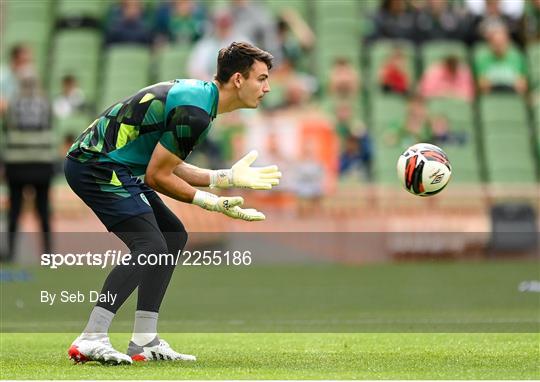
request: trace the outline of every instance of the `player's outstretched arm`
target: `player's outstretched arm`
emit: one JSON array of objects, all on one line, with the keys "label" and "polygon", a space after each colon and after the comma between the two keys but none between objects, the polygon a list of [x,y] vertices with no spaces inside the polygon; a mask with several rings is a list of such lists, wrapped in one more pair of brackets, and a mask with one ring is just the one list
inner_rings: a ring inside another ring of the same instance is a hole
[{"label": "player's outstretched arm", "polygon": [[214,170],[210,172],[210,187],[215,188],[228,188],[232,187],[249,188],[259,190],[268,190],[279,184],[279,180],[282,175],[277,166],[273,165],[264,167],[251,167],[251,165],[256,159],[259,153],[255,150],[253,150],[233,165],[231,169]]},{"label": "player's outstretched arm", "polygon": [[158,142],[146,170],[145,181],[150,187],[159,192],[180,201],[194,204],[211,211],[219,212],[236,219],[240,219],[248,221],[257,221],[265,219],[265,215],[254,209],[242,209],[243,199],[240,197],[222,197],[206,192],[198,190],[182,179],[174,173],[175,170],[182,161]]}]

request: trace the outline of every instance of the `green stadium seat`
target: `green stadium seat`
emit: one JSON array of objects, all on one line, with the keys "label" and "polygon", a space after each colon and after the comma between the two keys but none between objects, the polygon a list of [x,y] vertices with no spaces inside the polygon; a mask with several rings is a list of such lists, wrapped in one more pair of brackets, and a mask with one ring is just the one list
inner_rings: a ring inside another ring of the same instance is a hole
[{"label": "green stadium seat", "polygon": [[535,181],[535,175],[533,149],[530,139],[526,106],[522,98],[516,95],[493,95],[482,96],[479,103],[482,126],[482,135],[489,182],[501,183],[518,182],[528,182]]},{"label": "green stadium seat", "polygon": [[357,21],[361,11],[358,1],[340,0],[335,0],[331,1],[319,1],[311,2],[315,9],[316,25],[318,20],[325,19],[356,19]]},{"label": "green stadium seat", "polygon": [[113,46],[106,52],[104,77],[102,82],[103,86],[99,106],[99,110],[103,110],[112,104],[131,95],[140,89],[150,85],[149,80],[149,75],[151,59],[151,54],[149,49],[140,46],[124,45],[122,46]]},{"label": "green stadium seat", "polygon": [[151,58],[151,54],[148,48],[137,46],[127,46],[115,46],[110,48],[106,54],[105,63],[106,67],[105,74],[105,82],[114,82],[119,83],[133,81],[144,84],[145,87],[148,82]]},{"label": "green stadium seat", "polygon": [[456,99],[433,99],[429,101],[429,110],[432,115],[445,115],[449,120],[452,131],[459,131],[474,132],[474,127],[473,112],[472,105],[464,101]]},{"label": "green stadium seat", "polygon": [[180,45],[170,45],[165,47],[158,57],[158,66],[157,81],[166,81],[178,78],[188,78],[187,67],[187,63],[192,47],[184,44]]},{"label": "green stadium seat", "polygon": [[511,94],[494,94],[481,97],[480,102],[480,112],[481,118],[485,131],[489,131],[498,130],[502,131],[513,130],[526,130],[528,122],[526,107],[525,103],[519,96]]},{"label": "green stadium seat", "polygon": [[50,23],[52,15],[52,4],[51,0],[4,0],[6,14],[5,21],[8,26],[11,23],[16,23],[21,21],[40,22],[46,21]]},{"label": "green stadium seat", "polygon": [[277,15],[281,12],[288,9],[292,9],[295,11],[307,21],[308,15],[309,4],[308,0],[290,0],[286,1],[278,0],[266,0],[265,4],[273,13]]},{"label": "green stadium seat", "polygon": [[535,172],[530,139],[528,134],[512,132],[505,133],[495,132],[493,133],[484,134],[484,145],[486,156],[486,161],[488,172],[488,177],[491,182],[535,182]]},{"label": "green stadium seat", "polygon": [[61,85],[61,79],[64,75],[69,74],[75,75],[81,88],[84,92],[87,99],[91,102],[95,102],[98,79],[98,69],[101,44],[101,34],[95,31],[89,30],[66,30],[58,33],[54,43],[52,72],[50,88],[50,93],[54,95],[59,93]]},{"label": "green stadium seat", "polygon": [[476,133],[474,125],[473,112],[472,105],[462,100],[448,99],[434,99],[429,101],[429,111],[431,116],[444,116],[448,120],[451,133],[463,135],[465,142],[462,144],[455,143],[439,145],[448,155],[453,168],[452,181],[460,183],[474,183],[480,180],[479,152],[476,147]]},{"label": "green stadium seat", "polygon": [[529,73],[532,85],[536,88],[540,88],[540,42],[535,42],[537,43],[530,44],[527,49],[529,66]]},{"label": "green stadium seat", "polygon": [[354,66],[359,67],[361,51],[361,34],[362,30],[359,21],[360,11],[359,2],[355,1],[341,0],[334,1],[316,1],[310,3],[313,11],[315,32],[317,37],[317,46],[313,56],[317,66],[316,71],[323,84],[327,84],[327,77],[332,66],[336,58],[341,57],[347,58]]},{"label": "green stadium seat", "polygon": [[90,124],[92,122],[92,118],[88,115],[84,113],[77,113],[65,118],[55,118],[54,122],[55,126],[55,129],[58,133],[60,137],[64,137],[71,136],[75,138],[81,134]]},{"label": "green stadium seat", "polygon": [[464,146],[454,145],[450,145],[438,144],[445,152],[448,156],[452,167],[452,183],[478,183],[480,180],[480,171],[478,150],[476,150],[474,139],[470,139]]},{"label": "green stadium seat", "polygon": [[391,95],[382,95],[374,100],[372,114],[373,118],[371,133],[373,138],[374,150],[374,176],[377,182],[399,184],[396,174],[396,166],[397,160],[405,148],[401,143],[397,143],[391,142],[393,131],[399,128],[405,119],[406,107],[406,101],[403,97]]},{"label": "green stadium seat", "polygon": [[3,54],[8,54],[10,48],[16,44],[23,43],[27,44],[32,50],[37,69],[43,75],[45,71],[48,55],[48,50],[49,38],[51,30],[51,24],[49,20],[32,21],[32,20],[11,20],[6,24],[6,29],[1,38],[2,48]]},{"label": "green stadium seat", "polygon": [[400,146],[390,146],[385,143],[382,137],[375,137],[374,141],[374,160],[373,171],[375,180],[379,183],[399,185],[399,180],[397,176],[397,172],[396,167],[399,156],[403,153],[404,149]]},{"label": "green stadium seat", "polygon": [[57,17],[60,18],[83,17],[83,16],[92,17],[99,20],[104,16],[105,12],[109,6],[111,2],[96,0],[81,1],[67,0],[58,0],[57,11]]},{"label": "green stadium seat", "polygon": [[422,60],[423,62],[424,68],[428,68],[432,64],[439,61],[445,57],[451,54],[457,56],[463,62],[467,62],[467,50],[465,44],[461,42],[449,41],[430,41],[423,44],[421,51]]},{"label": "green stadium seat", "polygon": [[373,100],[372,107],[372,126],[375,133],[389,131],[387,130],[396,124],[402,124],[405,118],[406,106],[406,99],[403,97],[395,95],[382,95]]}]

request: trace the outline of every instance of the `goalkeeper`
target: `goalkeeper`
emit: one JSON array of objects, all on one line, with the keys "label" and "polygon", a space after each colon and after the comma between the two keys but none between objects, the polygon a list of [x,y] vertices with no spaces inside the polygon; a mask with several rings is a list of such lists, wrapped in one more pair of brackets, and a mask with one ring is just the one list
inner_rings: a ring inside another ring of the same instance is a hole
[{"label": "goalkeeper", "polygon": [[[203,140],[217,115],[241,108],[256,108],[269,90],[268,74],[272,66],[272,55],[250,44],[236,42],[218,52],[217,73],[213,82],[194,80],[176,80],[152,85],[113,105],[101,114],[76,140],[68,152],[65,164],[65,174],[69,184],[76,194],[92,209],[108,230],[116,234],[128,247],[133,257],[145,253],[178,253],[186,244],[187,234],[182,223],[166,206],[155,191],[184,202],[237,219],[252,221],[265,220],[264,214],[254,209],[244,209],[242,197],[222,197],[193,187],[223,188],[236,187],[267,190],[278,184],[281,175],[276,166],[251,167],[257,156],[257,151],[252,151],[228,170],[206,170],[188,164],[183,161],[198,143]],[[101,293],[109,293],[116,296],[114,303],[98,302],[91,312],[87,325],[68,350],[69,357],[76,362],[95,361],[114,364],[130,363],[134,360],[195,360],[194,356],[178,353],[157,335],[158,312],[174,269],[174,264],[153,266],[127,265],[116,266],[105,280]],[[133,334],[126,354],[116,351],[109,342],[108,330],[115,313],[137,287],[138,293]],[[139,177],[145,175],[144,183]]]}]

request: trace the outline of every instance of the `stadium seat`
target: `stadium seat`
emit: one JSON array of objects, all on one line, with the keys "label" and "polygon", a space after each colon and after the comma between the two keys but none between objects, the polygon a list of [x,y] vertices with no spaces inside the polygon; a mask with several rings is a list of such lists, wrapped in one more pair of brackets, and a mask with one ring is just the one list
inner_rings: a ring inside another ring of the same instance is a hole
[{"label": "stadium seat", "polygon": [[317,47],[315,52],[316,70],[323,84],[327,82],[327,77],[330,69],[336,58],[341,57],[349,59],[355,66],[359,66],[361,50],[361,29],[358,20],[360,13],[358,2],[354,1],[317,1],[311,3],[314,13],[314,24],[317,37]]},{"label": "stadium seat", "polygon": [[474,131],[474,125],[472,105],[464,101],[456,99],[449,99],[440,98],[436,99],[429,100],[429,110],[432,115],[445,115],[449,120],[452,131],[465,131],[470,132]]},{"label": "stadium seat", "polygon": [[438,144],[448,155],[453,168],[452,181],[457,182],[471,183],[480,181],[479,151],[476,145],[476,131],[474,125],[473,112],[472,105],[464,101],[452,99],[434,99],[429,102],[429,111],[432,116],[443,116],[447,118],[451,134],[457,134],[460,139],[464,139],[463,143],[454,142],[446,144]]},{"label": "stadium seat", "polygon": [[527,50],[528,56],[529,69],[529,73],[532,85],[536,88],[540,88],[540,65],[539,67],[540,59],[540,42],[536,42],[529,45]]},{"label": "stadium seat", "polygon": [[405,118],[406,100],[404,97],[393,95],[382,95],[373,100],[372,107],[372,126],[374,131],[378,133],[379,132],[387,131],[394,124],[402,124]]},{"label": "stadium seat", "polygon": [[10,48],[16,44],[21,43],[28,44],[32,50],[37,69],[43,75],[45,71],[48,54],[49,39],[51,28],[51,24],[48,19],[38,20],[12,20],[7,23],[5,33],[2,34],[3,54],[8,54]]},{"label": "stadium seat", "polygon": [[18,1],[13,0],[9,1],[4,1],[6,13],[7,16],[4,21],[8,24],[23,21],[31,21],[36,22],[45,21],[49,21],[52,16],[52,11],[51,0],[32,0]]},{"label": "stadium seat", "polygon": [[138,90],[149,85],[149,74],[151,57],[151,53],[147,48],[139,46],[124,45],[122,46],[113,46],[107,51],[105,61],[105,69],[99,109],[102,110],[114,103],[131,95]]},{"label": "stadium seat", "polygon": [[390,141],[392,138],[392,131],[398,129],[405,119],[406,102],[403,97],[387,95],[382,95],[374,100],[373,109],[373,120],[371,132],[373,138],[374,150],[374,176],[377,182],[398,184],[398,180],[396,176],[396,165],[399,155],[403,152],[405,147],[400,143],[394,143]]},{"label": "stadium seat", "polygon": [[101,44],[101,35],[97,32],[90,30],[66,30],[58,33],[54,41],[52,73],[50,87],[50,92],[53,96],[59,93],[61,84],[61,79],[64,75],[69,74],[75,75],[81,88],[90,102],[95,102],[98,77],[98,69]]},{"label": "stadium seat", "polygon": [[479,152],[476,147],[474,139],[470,139],[464,146],[438,144],[445,152],[448,156],[452,167],[452,183],[476,183],[480,181],[480,161]]},{"label": "stadium seat", "polygon": [[316,1],[311,3],[314,7],[317,20],[326,19],[350,19],[350,18],[358,20],[358,16],[360,15],[360,9],[359,2],[355,1],[343,0],[335,0],[333,1]]},{"label": "stadium seat", "polygon": [[480,107],[480,116],[482,124],[482,136],[486,158],[486,164],[488,172],[488,179],[492,182],[500,183],[519,182],[528,182],[535,181],[535,172],[533,158],[533,144],[531,144],[526,107],[524,101],[517,95],[494,95],[482,96],[479,103]]},{"label": "stadium seat", "polygon": [[481,118],[485,128],[493,131],[494,129],[503,131],[512,130],[526,130],[528,121],[527,116],[526,106],[524,102],[519,96],[511,94],[492,94],[494,95],[482,96],[479,102]]},{"label": "stadium seat", "polygon": [[55,125],[55,129],[59,134],[60,137],[66,137],[71,135],[74,139],[85,130],[90,124],[92,122],[92,118],[88,115],[84,113],[77,113],[65,118],[58,118],[54,120]]},{"label": "stadium seat", "polygon": [[178,78],[184,78],[188,77],[187,70],[187,63],[192,47],[184,44],[180,44],[176,45],[169,45],[165,47],[159,55],[158,60],[158,66],[157,81],[166,81]]},{"label": "stadium seat", "polygon": [[281,0],[267,0],[265,3],[272,12],[277,15],[284,10],[289,9],[293,9],[301,16],[306,20],[307,20],[309,12],[309,0],[289,0],[285,2]]},{"label": "stadium seat", "polygon": [[463,62],[467,62],[467,50],[465,44],[461,42],[450,41],[446,41],[431,41],[427,42],[422,45],[421,53],[423,65],[424,69],[429,67],[432,64],[440,60],[449,55],[454,55],[458,57]]},{"label": "stadium seat", "polygon": [[105,1],[84,1],[62,0],[58,0],[57,11],[57,17],[60,18],[83,17],[89,17],[94,18],[100,20],[103,16],[106,10],[110,3]]}]

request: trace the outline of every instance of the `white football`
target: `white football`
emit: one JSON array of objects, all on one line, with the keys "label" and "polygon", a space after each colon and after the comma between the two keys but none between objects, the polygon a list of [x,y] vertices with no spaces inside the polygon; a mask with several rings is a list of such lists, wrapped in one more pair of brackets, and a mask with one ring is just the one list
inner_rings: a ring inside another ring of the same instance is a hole
[{"label": "white football", "polygon": [[426,143],[419,143],[410,147],[399,157],[397,165],[397,173],[400,180],[405,189],[414,195],[425,196],[430,196],[438,193],[444,189],[451,178],[452,170],[449,160],[445,152],[440,148],[434,145]]}]

